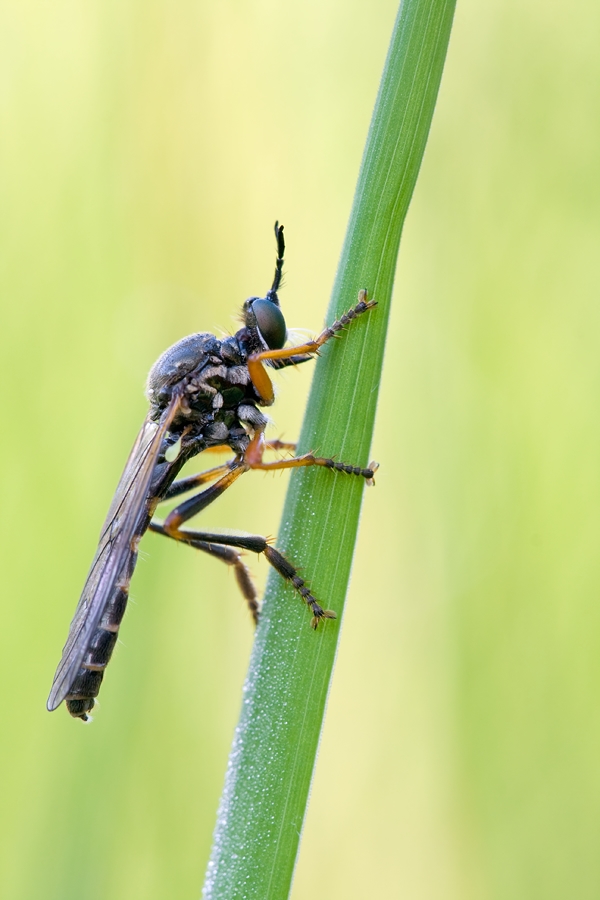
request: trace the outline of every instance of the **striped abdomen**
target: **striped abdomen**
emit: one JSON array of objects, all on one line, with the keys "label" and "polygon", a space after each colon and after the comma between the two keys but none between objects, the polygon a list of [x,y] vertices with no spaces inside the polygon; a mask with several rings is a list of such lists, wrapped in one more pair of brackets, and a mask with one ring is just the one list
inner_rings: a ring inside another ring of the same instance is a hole
[{"label": "striped abdomen", "polygon": [[[104,671],[110,660],[118,635],[119,628],[126,609],[129,593],[129,585],[137,559],[137,549],[132,549],[124,572],[107,604],[101,619],[90,640],[81,666],[73,681],[66,699],[67,709],[71,715],[87,721],[89,713],[94,706],[103,679]],[[134,539],[137,548],[141,535]]]}]

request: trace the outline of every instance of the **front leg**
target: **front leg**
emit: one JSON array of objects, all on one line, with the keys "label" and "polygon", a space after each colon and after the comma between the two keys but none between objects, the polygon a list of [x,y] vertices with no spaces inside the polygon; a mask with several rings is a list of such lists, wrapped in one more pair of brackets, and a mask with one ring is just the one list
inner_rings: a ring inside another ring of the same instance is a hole
[{"label": "front leg", "polygon": [[[281,365],[292,364],[303,361],[307,357],[318,353],[319,349],[329,340],[334,337],[360,315],[377,305],[375,301],[368,301],[367,296],[367,290],[359,291],[357,304],[322,332],[317,338],[304,344],[277,350],[269,350],[250,356],[247,364],[251,380],[255,388],[265,405],[270,405],[274,399],[273,387],[268,374],[263,365],[264,360],[277,360]],[[296,361],[293,357],[300,357]]]}]

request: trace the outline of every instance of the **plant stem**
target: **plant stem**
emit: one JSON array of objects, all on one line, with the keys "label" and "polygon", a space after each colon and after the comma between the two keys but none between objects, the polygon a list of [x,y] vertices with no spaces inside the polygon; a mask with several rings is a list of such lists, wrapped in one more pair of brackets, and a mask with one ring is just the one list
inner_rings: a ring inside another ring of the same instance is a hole
[{"label": "plant stem", "polygon": [[[274,573],[270,577],[244,690],[242,710],[232,747],[204,890],[206,900],[245,898],[252,900],[284,900],[289,894],[339,634],[364,488],[359,478],[313,469],[298,469],[292,474],[277,545],[303,571],[319,601],[337,612],[338,620],[323,622],[316,633],[309,627],[311,612],[299,602],[297,594]],[[351,325],[341,339],[327,344],[317,364],[298,452],[312,449],[356,465],[366,466],[373,428],[392,288],[401,232],[422,159],[440,83],[452,22],[455,0],[404,0],[399,10],[366,145],[353,206],[329,310],[329,323],[355,303],[359,289],[366,288],[379,305]],[[367,597],[369,616],[377,598]]]}]

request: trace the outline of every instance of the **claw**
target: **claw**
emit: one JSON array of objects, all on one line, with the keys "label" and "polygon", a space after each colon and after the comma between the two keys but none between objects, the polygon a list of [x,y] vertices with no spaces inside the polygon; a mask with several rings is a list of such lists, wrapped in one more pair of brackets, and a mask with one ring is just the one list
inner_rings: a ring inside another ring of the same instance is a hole
[{"label": "claw", "polygon": [[[380,464],[375,461],[371,461],[368,466],[368,469],[372,471],[374,475],[378,469]],[[375,482],[373,477],[366,479],[367,486],[374,486]]]}]

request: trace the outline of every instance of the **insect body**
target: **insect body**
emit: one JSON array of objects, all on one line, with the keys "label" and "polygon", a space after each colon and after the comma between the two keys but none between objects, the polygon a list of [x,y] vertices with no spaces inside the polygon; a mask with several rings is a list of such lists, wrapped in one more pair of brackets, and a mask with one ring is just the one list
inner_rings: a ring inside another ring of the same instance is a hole
[{"label": "insect body", "polygon": [[[243,327],[234,335],[220,339],[209,333],[190,334],[168,349],[152,367],[146,384],[150,409],[129,457],[100,536],[98,548],[80,598],[47,703],[48,710],[56,709],[64,699],[71,715],[86,721],[96,699],[127,604],[129,584],[135,567],[139,540],[148,529],[206,552],[232,566],[255,621],[259,618],[255,589],[239,550],[263,553],[271,565],[292,584],[313,612],[312,625],[315,629],[322,618],[335,618],[335,613],[322,608],[292,564],[262,536],[217,534],[183,528],[183,524],[210,504],[249,469],[273,470],[303,466],[320,466],[361,477],[372,484],[376,463],[365,469],[310,454],[267,462],[262,459],[266,449],[295,449],[295,445],[264,441],[267,419],[260,408],[273,404],[273,387],[264,365],[279,368],[304,362],[317,353],[320,347],[357,317],[375,305],[361,290],[357,304],[316,338],[298,346],[284,347],[288,336],[277,292],[281,283],[284,249],[283,227],[275,224],[278,253],[273,285],[264,298],[250,297],[243,306]],[[226,463],[176,481],[176,477],[188,459],[213,448],[230,449],[235,455]],[[162,522],[152,519],[158,503],[201,488],[177,506]]]}]

